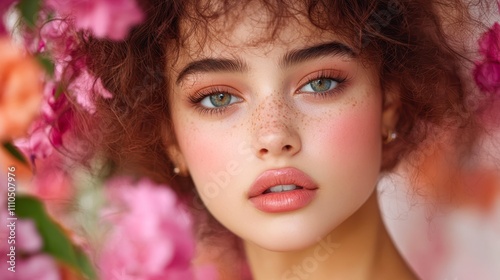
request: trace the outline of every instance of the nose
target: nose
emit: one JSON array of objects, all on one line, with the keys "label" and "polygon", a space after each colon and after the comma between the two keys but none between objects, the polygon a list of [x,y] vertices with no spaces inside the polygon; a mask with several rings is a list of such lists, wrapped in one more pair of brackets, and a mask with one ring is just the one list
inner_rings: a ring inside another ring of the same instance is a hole
[{"label": "nose", "polygon": [[258,158],[263,159],[271,157],[290,157],[298,153],[301,149],[301,142],[300,135],[297,129],[296,117],[296,113],[292,108],[275,103],[265,107],[265,109],[258,111],[252,121],[253,123],[253,144],[255,153]]},{"label": "nose", "polygon": [[301,146],[299,137],[294,133],[293,133],[283,126],[282,129],[268,132],[258,136],[257,139],[257,156],[262,159],[266,157],[292,156],[300,150]]}]

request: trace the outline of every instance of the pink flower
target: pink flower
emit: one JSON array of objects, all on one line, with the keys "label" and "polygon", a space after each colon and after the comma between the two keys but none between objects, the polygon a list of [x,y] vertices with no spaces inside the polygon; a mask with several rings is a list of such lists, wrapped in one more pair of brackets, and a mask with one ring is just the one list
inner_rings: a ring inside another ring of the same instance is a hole
[{"label": "pink flower", "polygon": [[50,157],[40,161],[38,161],[35,175],[30,186],[29,192],[45,202],[45,206],[49,209],[49,213],[56,215],[56,214],[52,212],[53,208],[58,206],[63,207],[67,210],[68,203],[74,196],[75,189],[70,176],[64,167],[66,163],[65,162],[63,156],[57,153],[53,153]]},{"label": "pink flower", "polygon": [[4,25],[3,18],[5,14],[10,7],[14,2],[16,0],[4,0],[0,1],[0,36],[4,36],[5,35],[8,33]]},{"label": "pink flower", "polygon": [[[40,35],[39,50],[44,51],[49,51],[53,56],[55,64],[54,82],[47,83],[46,97],[51,105],[52,111],[60,111],[61,108],[65,108],[66,103],[56,100],[54,96],[59,82],[63,85],[67,85],[67,94],[74,96],[79,104],[91,113],[95,112],[95,106],[93,102],[95,95],[99,95],[105,98],[111,98],[112,94],[103,87],[101,81],[88,72],[84,59],[78,57],[77,51],[75,34],[71,20],[55,20],[48,23],[41,28]],[[50,110],[44,110],[45,114],[50,116]],[[60,122],[59,126],[65,125]]]},{"label": "pink flower", "polygon": [[108,184],[107,194],[109,205],[105,210],[103,220],[111,225],[107,238],[98,260],[98,266],[102,280],[124,280],[128,279],[141,280],[158,280],[162,279],[181,280],[195,279],[195,271],[191,266],[191,260],[194,256],[195,243],[191,230],[191,220],[178,202],[174,193],[166,186],[159,186],[144,178],[135,185],[126,179],[115,179]]},{"label": "pink flower", "polygon": [[500,62],[496,61],[492,61],[490,62],[485,62],[477,64],[473,72],[473,75],[476,83],[481,90],[485,92],[491,92],[493,93],[500,89]]},{"label": "pink flower", "polygon": [[[57,19],[46,22],[40,27],[39,36],[35,41],[34,51],[40,52],[49,51],[55,61],[59,64],[70,62],[76,47],[77,43],[76,33],[72,24],[72,21],[68,19]],[[60,79],[60,73],[56,73],[56,79]]]},{"label": "pink flower", "polygon": [[[0,235],[2,242],[0,245],[0,279],[9,280],[29,280],[33,279],[48,280],[57,280],[61,279],[57,265],[54,259],[47,255],[39,254],[42,247],[42,240],[33,221],[29,220],[18,220],[15,221],[16,228],[15,243],[7,244],[10,228],[6,226],[0,228]],[[3,203],[0,211],[0,216],[5,222],[7,219],[7,208]],[[15,262],[11,264],[8,254],[12,254],[10,246],[16,246],[15,255]],[[8,267],[13,267],[14,272],[10,271]]]},{"label": "pink flower", "polygon": [[42,159],[48,157],[53,151],[54,147],[50,141],[49,134],[50,136],[50,126],[45,125],[42,120],[38,120],[33,126],[30,132],[30,136],[26,138],[16,140],[15,145],[21,149],[31,160],[38,158]]},{"label": "pink flower", "polygon": [[32,125],[27,138],[17,140],[16,145],[20,148],[32,159],[42,159],[51,155],[54,149],[63,146],[64,135],[72,128],[74,120],[74,112],[68,101],[66,94],[70,94],[74,96],[77,102],[90,113],[94,113],[96,108],[93,102],[95,95],[99,95],[104,98],[112,98],[111,93],[104,88],[100,80],[91,75],[88,71],[83,68],[75,69],[69,67],[65,69],[69,77],[64,77],[63,66],[59,63],[56,67],[56,78],[65,79],[62,84],[70,83],[66,93],[62,93],[56,98],[58,83],[53,81],[46,82],[42,104],[42,116],[37,119]]},{"label": "pink flower", "polygon": [[125,38],[128,33],[130,28],[142,21],[143,15],[139,9],[135,0],[47,0],[46,3],[51,7],[64,16],[70,16],[74,17],[76,28],[88,30],[91,30],[96,37],[107,38],[114,40],[121,40]]},{"label": "pink flower", "polygon": [[52,154],[53,150],[63,145],[63,137],[65,133],[71,129],[74,119],[74,113],[65,94],[61,93],[57,98],[55,97],[57,84],[49,81],[45,86],[45,90],[42,105],[42,116],[31,126],[29,133],[29,137],[22,139],[16,141],[16,145],[20,148],[32,159],[42,159],[47,157]]},{"label": "pink flower", "polygon": [[58,268],[57,264],[52,257],[43,254],[39,254],[31,257],[25,260],[18,261],[16,272],[12,274],[13,278],[3,278],[1,279],[31,280],[35,279],[40,280],[58,280],[62,279]]},{"label": "pink flower", "polygon": [[22,251],[26,253],[35,253],[39,251],[42,247],[42,240],[38,233],[35,223],[31,220],[18,220],[16,228],[17,233],[18,233],[16,237],[17,249]]},{"label": "pink flower", "polygon": [[97,94],[105,98],[112,98],[112,94],[104,88],[102,84],[100,79],[97,79],[93,76],[87,71],[84,71],[74,79],[68,87],[68,91],[72,94],[76,96],[77,102],[85,108],[88,112],[93,113],[95,112],[95,106],[92,100],[93,96]]},{"label": "pink flower", "polygon": [[500,61],[500,24],[495,23],[487,32],[483,34],[479,41],[480,52],[487,60]]}]

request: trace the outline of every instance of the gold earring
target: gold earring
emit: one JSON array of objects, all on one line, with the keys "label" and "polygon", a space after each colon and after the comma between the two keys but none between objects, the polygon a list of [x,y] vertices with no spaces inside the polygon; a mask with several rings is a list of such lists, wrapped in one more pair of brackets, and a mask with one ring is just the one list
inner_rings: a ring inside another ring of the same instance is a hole
[{"label": "gold earring", "polygon": [[389,130],[387,135],[384,139],[384,144],[387,144],[391,142],[396,139],[398,135],[397,134],[397,133],[390,130]]}]

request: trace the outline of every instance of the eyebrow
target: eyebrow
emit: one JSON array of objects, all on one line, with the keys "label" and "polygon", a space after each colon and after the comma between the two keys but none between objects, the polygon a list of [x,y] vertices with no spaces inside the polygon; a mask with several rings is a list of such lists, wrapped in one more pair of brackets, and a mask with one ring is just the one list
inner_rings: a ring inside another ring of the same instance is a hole
[{"label": "eyebrow", "polygon": [[180,72],[176,80],[176,84],[179,84],[186,76],[197,73],[218,72],[244,72],[248,70],[248,65],[242,61],[238,59],[223,59],[208,58],[191,62]]},{"label": "eyebrow", "polygon": [[293,50],[287,53],[281,60],[280,65],[284,67],[289,67],[300,63],[305,61],[322,57],[327,56],[336,56],[334,55],[346,56],[352,58],[356,57],[356,54],[353,49],[342,43],[335,41],[333,42],[325,43],[308,47],[303,49]]},{"label": "eyebrow", "polygon": [[[284,55],[279,64],[284,67],[290,67],[305,61],[318,58],[325,56],[332,56],[339,55],[353,58],[357,55],[351,48],[344,44],[336,41],[335,41],[290,51]],[[247,64],[239,59],[213,58],[207,58],[191,62],[180,71],[176,80],[176,84],[181,83],[186,76],[198,73],[221,72],[243,72],[248,71],[249,68]]]}]

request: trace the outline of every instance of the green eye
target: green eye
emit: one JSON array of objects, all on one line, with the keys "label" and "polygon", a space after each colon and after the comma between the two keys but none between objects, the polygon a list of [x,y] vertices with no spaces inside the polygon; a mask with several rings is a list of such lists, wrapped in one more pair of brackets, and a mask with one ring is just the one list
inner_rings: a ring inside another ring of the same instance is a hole
[{"label": "green eye", "polygon": [[300,89],[300,91],[305,92],[324,92],[330,90],[334,88],[338,85],[338,82],[332,79],[325,78],[321,78],[321,79],[312,80]]},{"label": "green eye", "polygon": [[224,107],[241,100],[236,97],[228,93],[219,92],[221,93],[212,94],[207,96],[201,100],[200,104],[204,107],[209,108],[213,108]]},{"label": "green eye", "polygon": [[213,106],[217,107],[226,106],[230,104],[231,99],[231,95],[223,93],[219,93],[221,94],[212,95],[208,98],[210,98],[210,102]]}]

